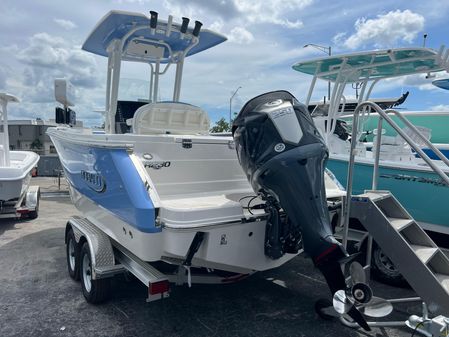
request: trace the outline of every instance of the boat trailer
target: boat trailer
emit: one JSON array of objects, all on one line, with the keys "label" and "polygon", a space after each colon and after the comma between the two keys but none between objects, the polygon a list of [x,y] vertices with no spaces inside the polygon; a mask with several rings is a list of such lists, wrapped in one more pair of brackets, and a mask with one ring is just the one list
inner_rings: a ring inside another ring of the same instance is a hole
[{"label": "boat trailer", "polygon": [[39,186],[29,186],[27,192],[22,195],[16,202],[0,203],[0,218],[9,218],[13,217],[20,218],[26,216],[31,219],[37,218],[39,209],[40,194],[40,190]]}]

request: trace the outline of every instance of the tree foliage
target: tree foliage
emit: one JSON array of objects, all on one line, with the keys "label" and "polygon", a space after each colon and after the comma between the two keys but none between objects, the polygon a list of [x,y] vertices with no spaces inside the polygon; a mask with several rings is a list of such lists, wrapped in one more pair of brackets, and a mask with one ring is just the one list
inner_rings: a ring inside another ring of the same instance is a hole
[{"label": "tree foliage", "polygon": [[216,133],[227,132],[231,131],[231,128],[228,121],[227,122],[223,116],[222,118],[218,120],[215,124],[210,130],[211,133]]},{"label": "tree foliage", "polygon": [[43,145],[39,139],[35,139],[30,145],[30,149],[42,149]]}]

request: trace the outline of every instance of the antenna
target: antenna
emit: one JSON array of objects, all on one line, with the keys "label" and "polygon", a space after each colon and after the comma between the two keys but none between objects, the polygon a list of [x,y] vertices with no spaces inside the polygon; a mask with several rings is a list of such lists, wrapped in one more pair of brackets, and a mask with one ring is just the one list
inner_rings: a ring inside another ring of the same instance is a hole
[{"label": "antenna", "polygon": [[356,99],[360,98],[359,97],[359,95],[358,90],[362,88],[363,82],[354,82],[356,83],[352,83],[352,85],[351,85],[354,90],[355,88],[356,94]]}]

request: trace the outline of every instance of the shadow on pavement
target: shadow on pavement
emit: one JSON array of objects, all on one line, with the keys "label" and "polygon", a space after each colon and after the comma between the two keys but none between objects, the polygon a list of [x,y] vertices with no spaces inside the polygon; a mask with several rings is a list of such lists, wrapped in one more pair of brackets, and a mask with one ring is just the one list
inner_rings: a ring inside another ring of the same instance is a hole
[{"label": "shadow on pavement", "polygon": [[[145,302],[147,288],[133,278],[127,280],[124,276],[115,277],[112,286],[111,300],[101,305],[90,305],[84,300],[80,284],[70,279],[67,273],[64,242],[64,228],[54,228],[30,234],[0,247],[0,330],[4,336],[221,336],[369,336],[383,336],[378,329],[368,334],[344,327],[337,322],[320,320],[314,312],[314,303],[318,298],[330,296],[327,287],[308,259],[300,257],[273,271],[258,273],[239,283],[224,285],[194,285],[190,288],[173,286],[170,298],[150,303]],[[391,336],[408,336],[409,332],[387,329],[394,332]]]}]

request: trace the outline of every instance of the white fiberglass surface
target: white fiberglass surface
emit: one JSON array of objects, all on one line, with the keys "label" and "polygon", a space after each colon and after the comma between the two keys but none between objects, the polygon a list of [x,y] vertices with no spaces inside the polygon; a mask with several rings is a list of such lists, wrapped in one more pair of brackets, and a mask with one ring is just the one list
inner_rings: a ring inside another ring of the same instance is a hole
[{"label": "white fiberglass surface", "polygon": [[[98,144],[102,146],[115,146],[121,142],[122,146],[126,144],[133,149],[133,153],[143,165],[148,178],[157,192],[161,208],[165,209],[160,216],[173,223],[191,223],[202,218],[212,222],[219,219],[229,221],[244,218],[240,199],[245,196],[252,196],[254,193],[238,161],[232,138],[227,136],[143,135],[125,134],[121,135],[91,134],[81,131],[75,137],[76,131],[67,131],[72,135],[72,139],[87,144]],[[331,198],[341,196],[342,192],[327,176],[326,187]],[[58,151],[62,151],[61,146],[57,146]],[[183,140],[191,141],[186,145]]]},{"label": "white fiberglass surface", "polygon": [[233,201],[225,195],[214,195],[216,196],[199,197],[172,199],[165,200],[161,202],[160,217],[163,222],[172,226],[199,225],[209,225],[214,223],[218,223],[234,221],[240,221],[244,216],[242,206],[239,201]]},{"label": "white fiberglass surface", "polygon": [[36,153],[28,151],[10,151],[10,166],[6,167],[0,167],[0,180],[9,180],[20,179],[24,177],[35,165],[36,167],[39,157]]},{"label": "white fiberglass surface", "polygon": [[[90,146],[94,144],[101,147],[129,147],[144,166],[149,177],[161,199],[172,199],[184,196],[202,196],[226,194],[240,192],[253,192],[238,162],[236,153],[231,137],[200,136],[192,135],[173,135],[93,134],[88,131],[61,129],[56,131],[55,138]],[[63,161],[66,160],[63,147],[57,146]],[[72,169],[76,169],[76,163],[70,163]],[[50,131],[50,136],[54,132]]]}]

